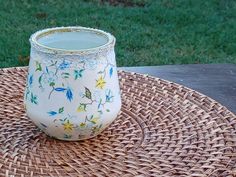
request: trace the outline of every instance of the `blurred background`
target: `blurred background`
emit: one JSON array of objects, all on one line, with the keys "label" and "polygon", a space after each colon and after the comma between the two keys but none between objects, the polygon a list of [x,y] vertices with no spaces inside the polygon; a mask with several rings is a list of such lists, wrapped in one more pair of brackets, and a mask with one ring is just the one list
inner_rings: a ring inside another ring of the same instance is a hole
[{"label": "blurred background", "polygon": [[59,26],[80,26],[98,28],[111,33],[117,38],[116,51],[118,66],[139,66],[173,64],[204,63],[236,63],[236,0],[86,0],[88,1],[70,0],[0,0],[0,67],[24,66],[28,64],[30,47],[28,40],[31,34],[40,29]]}]

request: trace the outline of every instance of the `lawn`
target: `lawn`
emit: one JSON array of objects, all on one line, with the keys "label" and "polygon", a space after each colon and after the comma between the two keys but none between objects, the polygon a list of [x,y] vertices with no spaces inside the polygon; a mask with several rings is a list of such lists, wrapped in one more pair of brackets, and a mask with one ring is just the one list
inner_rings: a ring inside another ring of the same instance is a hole
[{"label": "lawn", "polygon": [[31,34],[39,29],[58,26],[83,26],[97,28],[110,32],[116,36],[117,40],[116,48],[117,60],[119,66],[157,65],[168,64],[207,63],[236,63],[236,0],[153,0],[143,1],[147,4],[139,6],[127,6],[123,5],[113,6],[108,3],[102,3],[98,0],[83,1],[71,0],[46,0],[42,1],[28,0],[0,0],[0,67],[6,67],[27,65],[30,47],[28,39]]}]

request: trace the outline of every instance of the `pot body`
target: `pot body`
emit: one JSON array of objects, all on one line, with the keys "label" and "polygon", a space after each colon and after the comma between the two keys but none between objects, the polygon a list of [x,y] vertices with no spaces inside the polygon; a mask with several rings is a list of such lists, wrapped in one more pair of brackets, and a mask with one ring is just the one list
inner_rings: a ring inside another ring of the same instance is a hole
[{"label": "pot body", "polygon": [[61,50],[45,49],[43,47],[35,45],[31,38],[31,50],[28,77],[24,96],[26,111],[28,116],[43,132],[52,137],[63,140],[76,140],[87,139],[97,135],[113,122],[121,108],[121,103],[120,90],[118,80],[116,64],[114,48],[114,42],[102,48],[97,48],[93,50],[75,52],[70,52]]}]

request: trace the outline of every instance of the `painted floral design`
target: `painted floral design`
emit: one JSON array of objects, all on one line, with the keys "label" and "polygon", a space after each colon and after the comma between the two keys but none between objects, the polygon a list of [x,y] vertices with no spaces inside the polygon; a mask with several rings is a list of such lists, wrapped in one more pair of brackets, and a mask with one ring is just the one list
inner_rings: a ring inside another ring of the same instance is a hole
[{"label": "painted floral design", "polygon": [[81,69],[79,70],[74,70],[74,79],[77,80],[77,79],[82,78],[83,74],[83,73],[85,69]]},{"label": "painted floral design", "polygon": [[47,112],[50,116],[54,116],[60,114],[62,114],[64,111],[64,107],[62,107],[57,110],[59,111],[51,111]]},{"label": "painted floral design", "polygon": [[[85,91],[83,95],[82,94],[82,98],[86,98],[87,100],[87,102],[84,102],[80,103],[77,109],[77,112],[85,112],[87,111],[87,107],[90,105],[95,104],[97,105],[98,112],[101,114],[103,113],[102,108],[104,108],[107,103],[112,103],[113,101],[114,96],[113,95],[111,90],[109,89],[105,90],[105,97],[103,98],[100,97],[99,99],[94,99],[92,96],[92,95],[91,91],[87,88],[85,86]],[[105,110],[108,112],[111,110],[107,109]]]},{"label": "painted floral design", "polygon": [[[103,60],[89,59],[81,59],[73,64],[71,60],[64,59],[58,60],[49,59],[47,62],[43,62],[38,58],[32,61],[33,71],[29,72],[26,90],[25,93],[25,99],[29,104],[36,105],[43,105],[46,100],[41,99],[40,95],[37,95],[32,91],[37,89],[41,92],[40,94],[44,95],[48,102],[59,102],[54,108],[49,108],[46,110],[42,110],[51,122],[49,125],[47,122],[40,122],[36,124],[44,131],[47,133],[52,127],[61,128],[65,133],[55,138],[66,139],[73,139],[84,138],[95,135],[105,128],[101,120],[103,115],[110,112],[110,106],[116,98],[114,92],[109,85],[109,79],[113,78],[115,65],[110,59],[104,58]],[[86,80],[87,78],[91,80],[87,87],[86,82],[81,82],[86,85],[81,85],[79,89],[72,86],[71,83],[76,82],[80,83],[81,80]],[[90,79],[88,75],[89,72],[96,72],[96,78]],[[69,112],[68,108],[70,104],[73,108],[75,106],[74,113]],[[54,98],[60,98],[63,100],[57,100]],[[78,99],[78,103],[74,104]]]},{"label": "painted floral design", "polygon": [[26,87],[25,94],[24,96],[26,101],[29,100],[30,100],[31,103],[37,105],[38,103],[38,96],[34,94],[31,90],[33,83],[33,75],[28,75]]},{"label": "painted floral design", "polygon": [[[51,90],[48,96],[48,98],[49,100],[54,92],[58,92],[64,94],[67,99],[67,100],[71,102],[73,98],[73,94],[72,90],[66,80],[66,79],[70,78],[70,73],[68,72],[63,72],[70,67],[71,62],[69,62],[65,60],[63,60],[59,65],[57,61],[51,61],[51,63],[49,66],[45,66],[45,68],[43,68],[41,63],[38,61],[35,62],[36,66],[35,72],[41,72],[41,73],[38,80],[39,84],[39,87],[43,90],[45,89],[43,88],[47,86],[51,87]],[[63,78],[64,81],[66,81],[62,83],[62,86],[57,86],[56,84],[59,78]],[[82,77],[82,73],[80,72],[79,74],[81,75],[75,77],[77,78],[80,76]],[[60,73],[59,75],[59,71],[61,71]]]},{"label": "painted floral design", "polygon": [[103,89],[106,83],[106,82],[102,76],[100,76],[99,79],[96,80],[96,87],[100,89]]},{"label": "painted floral design", "polygon": [[69,121],[71,120],[68,120],[64,123],[63,124],[64,130],[67,131],[72,131],[73,130],[73,126],[75,126]]}]

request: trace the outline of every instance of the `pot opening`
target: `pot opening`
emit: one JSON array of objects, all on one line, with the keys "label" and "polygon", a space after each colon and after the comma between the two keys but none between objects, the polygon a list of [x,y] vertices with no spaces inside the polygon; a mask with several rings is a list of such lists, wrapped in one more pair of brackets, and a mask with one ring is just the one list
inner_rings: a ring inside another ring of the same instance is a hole
[{"label": "pot opening", "polygon": [[44,48],[52,50],[78,51],[80,51],[98,49],[107,45],[113,42],[114,41],[114,37],[108,33],[107,33],[103,31],[89,28],[79,27],[60,27],[58,28],[51,28],[40,31],[37,32],[33,34],[31,38],[31,42],[33,42],[37,45]]}]

